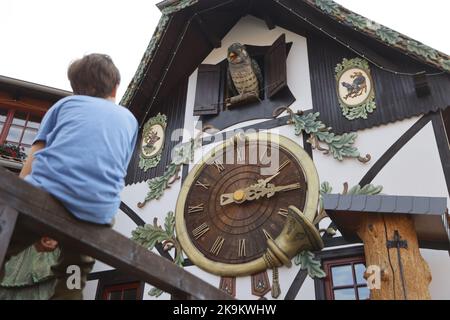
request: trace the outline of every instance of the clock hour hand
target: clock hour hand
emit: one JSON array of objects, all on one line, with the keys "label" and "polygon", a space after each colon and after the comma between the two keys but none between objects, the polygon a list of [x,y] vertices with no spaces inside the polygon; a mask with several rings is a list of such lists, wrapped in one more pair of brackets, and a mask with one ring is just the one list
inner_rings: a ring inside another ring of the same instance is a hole
[{"label": "clock hour hand", "polygon": [[229,193],[225,194],[221,194],[220,199],[220,205],[224,206],[225,205],[232,203],[234,203],[233,194],[234,193]]}]

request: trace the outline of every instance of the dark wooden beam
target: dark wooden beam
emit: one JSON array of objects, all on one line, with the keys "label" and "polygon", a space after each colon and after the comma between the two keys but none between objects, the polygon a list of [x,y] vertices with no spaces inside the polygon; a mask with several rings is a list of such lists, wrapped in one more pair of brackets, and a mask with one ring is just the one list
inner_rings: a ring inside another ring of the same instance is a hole
[{"label": "dark wooden beam", "polygon": [[11,208],[0,202],[0,271],[1,271],[6,254],[15,226],[18,215],[17,211]]},{"label": "dark wooden beam", "polygon": [[284,299],[285,300],[295,300],[295,299],[305,280],[308,275],[308,274],[307,270],[304,270],[300,269],[293,281]]},{"label": "dark wooden beam", "polygon": [[206,25],[200,15],[196,15],[194,19],[199,29],[205,37],[208,42],[210,43],[213,48],[220,48],[221,46],[221,40],[217,35],[212,32],[210,28]]},{"label": "dark wooden beam", "polygon": [[263,15],[263,20],[265,21],[266,25],[267,26],[269,30],[273,30],[276,26],[273,20],[270,15],[266,14]]},{"label": "dark wooden beam", "polygon": [[423,116],[415,123],[395,142],[391,146],[375,163],[367,172],[364,176],[360,181],[359,184],[361,187],[367,184],[371,183],[376,176],[381,170],[397,153],[402,147],[418,133],[432,118],[432,113]]},{"label": "dark wooden beam", "polygon": [[[266,130],[278,127],[287,125],[287,121],[291,118],[289,115],[280,117],[261,122],[243,127],[235,130],[231,130],[221,133],[216,134],[208,138],[208,140],[204,140],[202,143],[203,146],[220,141],[223,141],[225,138],[230,136],[235,131],[239,131],[256,130]],[[307,114],[313,111],[310,109],[302,112],[305,114]]]},{"label": "dark wooden beam", "polygon": [[269,30],[273,30],[276,26],[276,25],[272,17],[269,13],[271,9],[266,3],[262,1],[258,1],[258,5],[256,8],[255,6],[249,7],[249,9],[253,9],[256,16],[257,16],[263,20]]},{"label": "dark wooden beam", "polygon": [[[98,259],[116,268],[178,297],[200,299],[232,299],[229,295],[198,278],[167,260],[141,246],[108,227],[84,222],[76,219],[65,209],[61,203],[42,190],[34,187],[0,167],[0,202],[5,203],[10,207],[20,213],[20,220],[22,224],[37,233],[48,235],[69,247],[80,252]],[[8,214],[8,224],[12,224],[12,215]]]},{"label": "dark wooden beam", "polygon": [[438,113],[435,113],[432,117],[432,122],[436,141],[438,148],[442,166],[443,172],[444,170],[444,175],[446,182],[448,193],[450,196],[450,153],[449,142],[448,138],[449,132],[446,131],[446,125],[448,128],[449,124],[445,123],[444,116],[445,112],[449,113],[449,108],[447,108],[446,111],[442,111]]}]

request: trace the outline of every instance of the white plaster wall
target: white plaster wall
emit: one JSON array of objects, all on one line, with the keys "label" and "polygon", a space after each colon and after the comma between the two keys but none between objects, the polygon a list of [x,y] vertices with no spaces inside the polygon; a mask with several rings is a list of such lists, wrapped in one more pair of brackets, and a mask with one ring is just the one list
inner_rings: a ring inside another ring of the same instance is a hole
[{"label": "white plaster wall", "polygon": [[97,287],[98,283],[98,280],[93,280],[87,282],[85,287],[83,291],[83,299],[86,300],[95,300]]}]

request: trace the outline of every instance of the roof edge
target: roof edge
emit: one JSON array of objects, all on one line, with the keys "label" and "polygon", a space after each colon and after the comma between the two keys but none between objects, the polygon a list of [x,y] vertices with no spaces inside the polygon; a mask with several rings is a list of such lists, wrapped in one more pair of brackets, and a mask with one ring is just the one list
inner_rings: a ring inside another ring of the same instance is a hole
[{"label": "roof edge", "polygon": [[4,84],[29,90],[47,94],[55,96],[65,97],[73,94],[72,92],[61,89],[56,88],[35,83],[27,81],[9,77],[0,75],[0,84]]},{"label": "roof edge", "polygon": [[433,66],[450,74],[450,56],[396,31],[392,29],[374,21],[356,13],[332,0],[297,0],[304,2],[322,13],[327,15],[334,20],[340,23],[348,26],[390,47],[397,49],[406,54],[413,57],[422,62]]}]

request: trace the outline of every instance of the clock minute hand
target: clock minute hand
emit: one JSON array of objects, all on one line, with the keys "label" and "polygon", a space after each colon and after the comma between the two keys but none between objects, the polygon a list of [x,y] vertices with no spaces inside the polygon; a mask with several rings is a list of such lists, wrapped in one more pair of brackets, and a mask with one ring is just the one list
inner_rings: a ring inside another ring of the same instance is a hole
[{"label": "clock minute hand", "polygon": [[282,192],[294,190],[301,188],[301,184],[299,183],[295,183],[293,184],[282,186],[269,186],[267,191],[267,198],[268,198],[272,197],[275,193],[280,192]]},{"label": "clock minute hand", "polygon": [[229,193],[221,194],[220,199],[220,205],[222,206],[233,203],[237,203],[239,204],[245,201],[249,201],[256,200],[267,195],[267,199],[271,197],[276,194],[274,193],[288,191],[297,189],[301,187],[300,183],[293,184],[282,186],[274,186],[273,184],[269,184],[266,186],[261,184],[257,184],[246,188],[237,190],[233,193]]},{"label": "clock minute hand", "polygon": [[266,186],[258,186],[250,187],[244,190],[246,194],[246,200],[255,200],[265,196],[269,198],[276,194],[275,193],[283,191],[288,191],[297,189],[301,187],[301,183],[294,183],[296,184],[292,184],[283,186],[274,186],[273,184],[269,184]]}]

